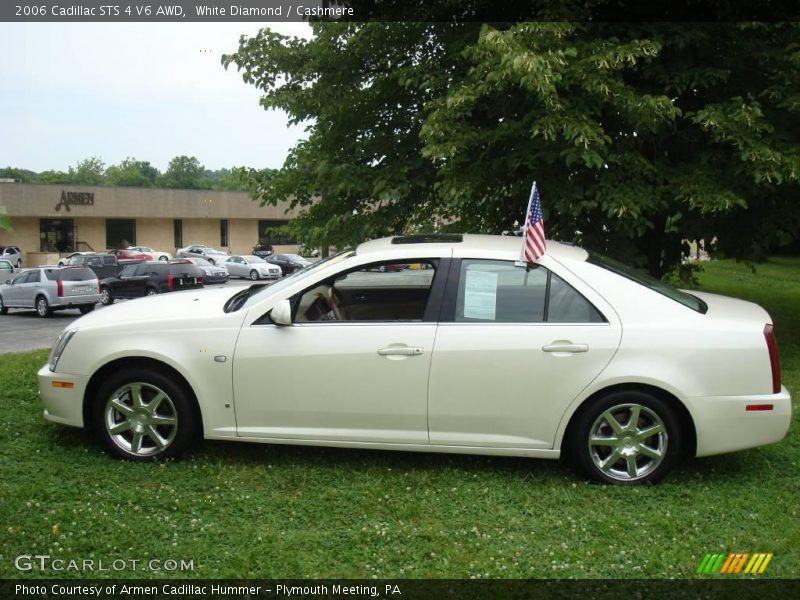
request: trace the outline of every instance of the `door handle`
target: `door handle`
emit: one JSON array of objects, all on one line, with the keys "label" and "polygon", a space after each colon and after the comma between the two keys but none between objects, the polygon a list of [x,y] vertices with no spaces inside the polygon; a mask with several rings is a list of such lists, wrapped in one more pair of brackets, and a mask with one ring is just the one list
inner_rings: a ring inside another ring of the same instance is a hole
[{"label": "door handle", "polygon": [[589,348],[587,344],[575,344],[567,342],[556,342],[548,345],[542,346],[542,351],[556,353],[579,353],[588,352]]},{"label": "door handle", "polygon": [[382,356],[414,356],[423,354],[423,348],[419,347],[397,346],[392,346],[380,349],[376,352]]}]

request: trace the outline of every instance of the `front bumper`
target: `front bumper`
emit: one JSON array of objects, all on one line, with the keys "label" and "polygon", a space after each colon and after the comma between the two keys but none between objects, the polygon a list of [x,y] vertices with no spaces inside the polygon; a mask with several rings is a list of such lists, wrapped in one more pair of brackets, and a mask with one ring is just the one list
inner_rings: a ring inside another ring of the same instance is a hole
[{"label": "front bumper", "polygon": [[[757,447],[777,442],[784,438],[789,428],[791,420],[791,396],[786,388],[782,387],[781,392],[775,394],[740,396],[718,396],[685,398],[684,402],[693,419],[697,436],[697,445],[696,456],[708,456]],[[771,404],[773,408],[769,410],[747,411],[746,406]]]},{"label": "front bumper", "polygon": [[[38,372],[39,394],[44,407],[44,416],[46,420],[69,426],[84,427],[83,410],[83,402],[86,386],[89,380],[89,376],[58,373],[51,372],[46,363]],[[73,387],[67,387],[70,383]]]}]

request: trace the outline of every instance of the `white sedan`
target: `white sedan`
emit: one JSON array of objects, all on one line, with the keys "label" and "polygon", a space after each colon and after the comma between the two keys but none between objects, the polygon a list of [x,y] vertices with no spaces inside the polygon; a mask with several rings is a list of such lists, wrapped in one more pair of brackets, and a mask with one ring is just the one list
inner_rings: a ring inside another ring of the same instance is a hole
[{"label": "white sedan", "polygon": [[719,454],[777,442],[787,434],[791,415],[790,395],[782,385],[771,317],[756,304],[713,294],[680,291],[597,254],[553,241],[536,265],[517,266],[521,238],[468,235],[376,239],[325,260],[269,286],[252,286],[233,294],[227,289],[181,292],[113,306],[78,319],[63,332],[38,375],[45,419],[98,432],[114,455],[136,461],[175,457],[199,437],[219,440],[552,458],[569,455],[594,479],[619,485],[658,481],[683,457]]},{"label": "white sedan", "polygon": [[230,257],[222,264],[225,268],[230,276],[235,277],[247,278],[256,281],[262,279],[277,279],[281,277],[282,272],[280,267],[269,263],[260,257],[252,255],[236,255]]},{"label": "white sedan", "polygon": [[152,260],[158,260],[164,262],[170,261],[174,257],[170,253],[153,249],[153,248],[145,246],[131,246],[126,249],[130,251],[144,254],[148,254],[152,256]]}]

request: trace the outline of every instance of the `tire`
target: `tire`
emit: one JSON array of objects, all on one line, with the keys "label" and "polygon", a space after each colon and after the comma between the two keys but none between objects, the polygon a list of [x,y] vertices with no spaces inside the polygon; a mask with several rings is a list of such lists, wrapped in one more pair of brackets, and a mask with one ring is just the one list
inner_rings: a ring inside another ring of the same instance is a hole
[{"label": "tire", "polygon": [[137,462],[159,460],[177,457],[192,445],[201,433],[201,422],[190,394],[184,386],[160,371],[141,368],[125,368],[113,374],[101,385],[93,399],[92,410],[93,428],[100,436],[113,456]]},{"label": "tire", "polygon": [[42,318],[47,318],[51,316],[52,312],[46,297],[41,295],[36,297],[35,304],[35,308],[38,316]]},{"label": "tire", "polygon": [[106,306],[110,305],[114,303],[115,299],[107,286],[102,286],[100,293],[100,300],[103,305]]},{"label": "tire", "polygon": [[79,310],[81,314],[87,314],[95,310],[95,305],[93,304],[89,304],[91,305],[84,305],[79,307]]},{"label": "tire", "polygon": [[254,269],[250,271],[250,280],[255,281],[259,280],[259,276],[258,272]]},{"label": "tire", "polygon": [[21,259],[18,259],[17,264],[17,268],[21,268],[22,267],[22,263]]},{"label": "tire", "polygon": [[210,263],[210,265],[214,266],[216,265],[215,260],[211,258],[210,258],[205,259]]},{"label": "tire", "polygon": [[165,255],[161,255],[158,260],[164,262],[168,262],[169,260],[169,258]]},{"label": "tire", "polygon": [[8,307],[5,306],[2,296],[0,296],[0,315],[4,315],[8,314]]},{"label": "tire", "polygon": [[148,287],[146,291],[146,296],[154,296],[158,294],[158,290],[152,287]]},{"label": "tire", "polygon": [[[633,485],[658,482],[673,468],[681,454],[683,437],[679,421],[675,411],[667,402],[656,396],[641,391],[618,391],[610,394],[596,401],[579,415],[568,441],[568,449],[574,461],[595,481],[619,485]],[[643,431],[650,435],[642,436]]]}]

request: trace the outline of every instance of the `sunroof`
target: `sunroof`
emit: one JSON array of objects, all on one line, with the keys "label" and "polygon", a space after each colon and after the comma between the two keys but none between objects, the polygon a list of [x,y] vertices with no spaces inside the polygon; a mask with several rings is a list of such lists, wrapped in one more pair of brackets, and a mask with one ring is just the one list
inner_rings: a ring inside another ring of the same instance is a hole
[{"label": "sunroof", "polygon": [[462,242],[463,238],[462,234],[420,234],[416,235],[402,236],[393,237],[391,244],[406,244],[429,243],[455,243]]}]

